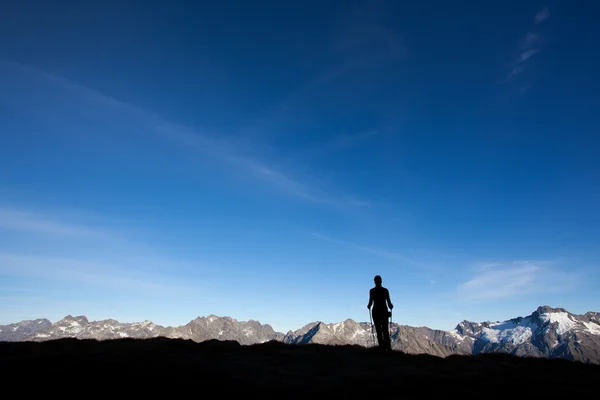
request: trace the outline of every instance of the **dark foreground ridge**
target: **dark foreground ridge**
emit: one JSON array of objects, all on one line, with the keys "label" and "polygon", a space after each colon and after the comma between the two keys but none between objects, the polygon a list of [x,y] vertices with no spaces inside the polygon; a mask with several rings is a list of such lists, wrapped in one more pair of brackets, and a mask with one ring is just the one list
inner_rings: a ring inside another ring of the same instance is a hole
[{"label": "dark foreground ridge", "polygon": [[168,395],[189,393],[194,396],[234,394],[282,395],[286,398],[299,398],[309,394],[320,398],[327,395],[388,393],[400,398],[422,398],[434,395],[447,396],[453,394],[490,398],[530,394],[537,396],[567,394],[572,398],[578,395],[597,394],[600,375],[600,366],[561,359],[522,358],[500,353],[471,356],[451,356],[444,358],[427,355],[410,355],[399,352],[381,353],[376,349],[358,346],[294,345],[275,341],[242,347],[238,342],[213,340],[197,343],[190,340],[158,338],[149,339],[83,340],[69,338],[40,342],[0,342],[0,373],[5,383],[5,392],[11,384],[30,395],[37,391],[41,394],[57,390],[74,390],[78,393],[126,393]]}]

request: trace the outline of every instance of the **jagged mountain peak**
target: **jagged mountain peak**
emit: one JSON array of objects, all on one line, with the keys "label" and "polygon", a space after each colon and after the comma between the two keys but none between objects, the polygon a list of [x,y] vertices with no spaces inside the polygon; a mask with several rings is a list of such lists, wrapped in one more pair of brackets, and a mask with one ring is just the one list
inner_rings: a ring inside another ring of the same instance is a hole
[{"label": "jagged mountain peak", "polygon": [[595,323],[600,323],[600,313],[594,312],[587,312],[583,315],[587,318],[588,318],[592,321],[597,322]]},{"label": "jagged mountain peak", "polygon": [[349,318],[341,322],[333,323],[326,323],[322,321],[317,321],[306,325],[300,329],[288,332],[283,339],[286,343],[302,344],[315,343],[336,345],[337,344],[357,344],[365,346],[374,345],[371,338],[370,325],[366,323],[361,324]]},{"label": "jagged mountain peak", "polygon": [[197,323],[207,324],[212,323],[216,321],[220,321],[223,319],[222,318],[216,315],[212,314],[209,315],[205,317],[203,316],[199,316],[189,322],[188,325],[191,324],[199,324]]},{"label": "jagged mountain peak", "polygon": [[51,321],[42,317],[41,319],[29,320],[24,320],[13,324],[5,325],[0,326],[0,341],[20,341],[25,337],[36,332],[37,331],[48,327],[52,325]]},{"label": "jagged mountain peak", "polygon": [[120,322],[114,319],[110,318],[109,319],[101,320],[102,321],[97,321],[98,323],[102,323],[114,325],[119,324]]},{"label": "jagged mountain peak", "polygon": [[563,313],[572,315],[568,311],[563,308],[555,308],[545,305],[543,306],[539,306],[533,313],[526,317],[519,316],[508,320],[502,321],[498,320],[494,321],[489,321],[477,322],[466,320],[461,321],[455,328],[454,330],[459,332],[465,330],[477,331],[481,328],[489,328],[494,325],[511,322],[517,325],[521,323],[524,319],[531,318],[536,319],[543,315],[552,314],[556,314]]},{"label": "jagged mountain peak", "polygon": [[568,311],[563,308],[556,308],[546,305],[542,305],[544,306],[539,306],[536,310],[537,312],[541,314],[546,313],[568,313]]},{"label": "jagged mountain peak", "polygon": [[79,323],[88,324],[89,322],[88,318],[84,315],[77,316],[73,316],[69,314],[59,321],[56,323],[65,322],[75,322]]},{"label": "jagged mountain peak", "polygon": [[199,317],[196,319],[200,319],[205,320],[210,323],[217,321],[224,321],[236,323],[239,322],[238,320],[229,316],[218,316],[214,314],[210,314],[209,316],[205,317]]},{"label": "jagged mountain peak", "polygon": [[475,322],[464,320],[457,325],[454,330],[461,335],[466,336],[470,336],[474,335],[479,332],[485,327],[489,326],[489,323],[485,322],[481,323],[482,322]]},{"label": "jagged mountain peak", "polygon": [[38,318],[40,319],[28,320],[24,320],[10,325],[17,325],[21,326],[26,325],[35,325],[48,324],[52,324],[50,323],[52,322],[45,318]]}]

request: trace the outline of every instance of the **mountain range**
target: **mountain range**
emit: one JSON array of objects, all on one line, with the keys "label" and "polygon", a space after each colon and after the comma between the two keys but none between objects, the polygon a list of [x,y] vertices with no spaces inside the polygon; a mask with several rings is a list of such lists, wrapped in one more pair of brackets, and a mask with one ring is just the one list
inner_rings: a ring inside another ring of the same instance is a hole
[{"label": "mountain range", "polygon": [[[461,321],[454,329],[449,331],[395,324],[390,324],[391,348],[410,354],[426,354],[443,357],[455,354],[462,355],[473,355],[485,353],[505,353],[525,357],[560,358],[588,363],[600,364],[600,313],[588,312],[582,315],[573,314],[562,308],[552,308],[548,306],[540,306],[530,315],[497,322],[479,322]],[[164,327],[148,321],[132,323],[121,323],[113,319],[90,321],[84,316],[68,316],[55,323],[45,319],[27,320],[12,324],[0,326],[0,341],[44,341],[68,337],[72,338],[104,340],[126,338],[153,338],[160,337],[191,340],[195,342],[202,342],[214,339],[225,341],[236,341],[242,345],[249,345],[274,341],[292,344],[358,345],[371,348],[376,342],[370,323],[355,321],[351,319],[336,323],[312,322],[299,329],[285,333],[277,332],[269,325],[252,320],[240,321],[233,318],[215,316],[199,317],[182,326]]]}]

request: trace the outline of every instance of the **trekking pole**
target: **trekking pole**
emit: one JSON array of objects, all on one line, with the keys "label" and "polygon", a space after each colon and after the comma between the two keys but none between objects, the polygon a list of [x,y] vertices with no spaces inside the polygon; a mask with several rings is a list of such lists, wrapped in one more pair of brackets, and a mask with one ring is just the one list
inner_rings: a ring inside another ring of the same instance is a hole
[{"label": "trekking pole", "polygon": [[373,329],[373,322],[372,317],[371,310],[369,307],[369,311],[371,326],[372,338],[373,346],[375,346],[375,339]]},{"label": "trekking pole", "polygon": [[391,326],[393,322],[392,321],[392,311],[390,308],[390,323],[388,327],[388,337],[390,337],[390,351],[391,349],[391,328],[392,328]]}]

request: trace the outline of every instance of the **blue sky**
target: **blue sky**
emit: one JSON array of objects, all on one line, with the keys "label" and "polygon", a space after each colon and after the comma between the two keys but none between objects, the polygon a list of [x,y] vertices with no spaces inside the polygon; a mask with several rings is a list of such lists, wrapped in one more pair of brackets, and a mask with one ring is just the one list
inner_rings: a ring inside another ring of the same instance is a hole
[{"label": "blue sky", "polygon": [[577,312],[599,311],[600,205],[600,82],[599,3],[578,1],[523,2],[429,1],[404,3],[388,1],[267,2],[224,1],[215,6],[198,2],[51,2],[11,1],[3,3],[0,19],[0,324],[45,317],[55,321],[68,314],[175,325],[211,314],[268,323],[280,331],[299,328],[310,321],[368,320],[367,301],[374,274],[381,275],[395,305],[394,322],[450,330],[461,320],[500,320],[529,314],[542,304]]}]

